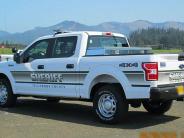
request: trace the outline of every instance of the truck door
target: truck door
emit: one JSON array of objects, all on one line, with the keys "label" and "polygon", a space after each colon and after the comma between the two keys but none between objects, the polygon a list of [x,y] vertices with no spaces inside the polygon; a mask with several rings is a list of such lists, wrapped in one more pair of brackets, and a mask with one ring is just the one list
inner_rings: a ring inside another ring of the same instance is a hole
[{"label": "truck door", "polygon": [[51,54],[50,58],[46,61],[46,60],[36,65],[44,66],[44,70],[47,76],[49,76],[49,78],[48,78],[51,84],[47,85],[49,88],[48,95],[53,94],[57,96],[72,97],[78,97],[77,94],[76,87],[80,85],[80,83],[78,83],[78,77],[77,66],[78,56],[76,56],[76,53],[75,53],[78,40],[78,36],[67,36],[63,37],[60,37],[56,38],[55,45],[52,47]]},{"label": "truck door", "polygon": [[20,94],[30,95],[49,96],[57,96],[72,97],[76,97],[76,86],[80,84],[77,83],[76,70],[77,58],[73,57],[75,50],[77,42],[77,36],[70,37],[64,37],[55,39],[43,40],[39,41],[34,44],[29,48],[22,54],[22,64],[16,64],[12,73],[16,83],[14,88],[16,88],[15,93]]},{"label": "truck door", "polygon": [[38,63],[36,62],[40,62],[49,58],[49,46],[53,44],[53,40],[49,39],[44,39],[46,40],[41,40],[34,43],[28,48],[23,52],[21,54],[20,59],[20,63],[15,63],[12,69],[11,70],[12,75],[14,79],[14,92],[18,94],[23,94],[27,95],[32,94],[39,94],[39,89],[36,89],[35,84],[39,84],[35,82],[37,81],[33,81],[30,75],[38,70],[34,66]]}]

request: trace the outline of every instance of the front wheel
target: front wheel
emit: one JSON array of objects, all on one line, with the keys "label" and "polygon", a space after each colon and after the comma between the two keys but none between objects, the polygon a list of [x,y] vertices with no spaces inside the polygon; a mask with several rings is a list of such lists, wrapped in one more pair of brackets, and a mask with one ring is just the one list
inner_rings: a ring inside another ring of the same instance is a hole
[{"label": "front wheel", "polygon": [[12,90],[10,82],[5,78],[1,79],[0,80],[0,107],[11,107],[15,105],[17,97],[14,95]]},{"label": "front wheel", "polygon": [[168,111],[171,107],[173,102],[172,100],[164,101],[157,101],[145,100],[147,101],[143,101],[143,105],[146,110],[150,113],[152,114],[161,115]]},{"label": "front wheel", "polygon": [[128,110],[128,104],[124,95],[123,96],[123,92],[117,87],[115,87],[111,85],[107,85],[100,87],[96,93],[95,94],[93,101],[93,108],[95,113],[97,117],[101,122],[110,124],[115,123],[117,123],[121,121],[126,118]]}]

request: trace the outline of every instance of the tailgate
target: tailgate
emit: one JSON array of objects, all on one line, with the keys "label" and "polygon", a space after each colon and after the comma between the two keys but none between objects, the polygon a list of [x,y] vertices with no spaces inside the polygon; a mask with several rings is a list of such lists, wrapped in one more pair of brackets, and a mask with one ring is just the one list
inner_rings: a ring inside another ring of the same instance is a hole
[{"label": "tailgate", "polygon": [[158,85],[171,84],[180,83],[184,83],[184,61],[178,61],[178,55],[176,54],[172,54],[174,55],[168,54],[170,55],[158,55],[160,56],[160,60],[159,73]]}]

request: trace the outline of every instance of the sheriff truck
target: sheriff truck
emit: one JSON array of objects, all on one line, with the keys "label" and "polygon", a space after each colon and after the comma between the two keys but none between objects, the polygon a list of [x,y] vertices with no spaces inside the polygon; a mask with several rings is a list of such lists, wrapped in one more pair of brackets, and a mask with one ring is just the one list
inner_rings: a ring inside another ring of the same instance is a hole
[{"label": "sheriff truck", "polygon": [[184,99],[184,56],[176,54],[154,54],[150,48],[146,48],[130,47],[126,36],[117,33],[105,32],[89,32],[57,32],[53,35],[41,37],[28,46],[20,53],[13,49],[14,55],[13,61],[4,62],[0,63],[0,107],[11,107],[15,104],[18,97],[25,96],[31,96],[39,98],[44,98],[49,102],[59,102],[60,99],[75,99],[93,102],[93,106],[94,112],[97,118],[104,123],[117,123],[126,119],[129,106],[137,108],[143,105],[144,107],[149,113],[158,115],[163,114],[171,108],[173,100]]}]

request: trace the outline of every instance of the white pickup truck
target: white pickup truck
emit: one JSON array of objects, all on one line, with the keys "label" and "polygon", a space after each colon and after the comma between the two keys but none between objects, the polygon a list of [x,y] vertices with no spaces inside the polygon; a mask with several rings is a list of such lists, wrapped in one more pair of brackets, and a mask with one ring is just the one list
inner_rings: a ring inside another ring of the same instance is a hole
[{"label": "white pickup truck", "polygon": [[151,49],[147,48],[138,48],[130,47],[126,37],[121,34],[106,32],[57,32],[56,34],[49,36],[45,36],[40,38],[35,41],[20,53],[15,53],[14,57],[14,61],[11,61],[0,63],[0,107],[12,107],[16,102],[18,96],[30,96],[47,99],[50,102],[59,102],[60,99],[65,98],[92,101],[95,114],[99,120],[105,123],[116,123],[122,121],[127,116],[129,104],[133,107],[140,107],[141,103],[149,113],[156,114],[162,114],[170,109],[173,100],[182,99],[184,96],[184,64],[183,57],[176,54],[172,54],[154,55]]}]

